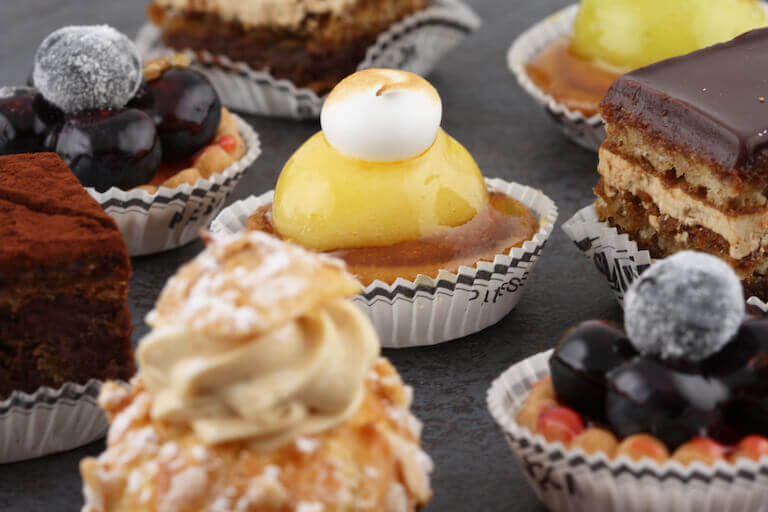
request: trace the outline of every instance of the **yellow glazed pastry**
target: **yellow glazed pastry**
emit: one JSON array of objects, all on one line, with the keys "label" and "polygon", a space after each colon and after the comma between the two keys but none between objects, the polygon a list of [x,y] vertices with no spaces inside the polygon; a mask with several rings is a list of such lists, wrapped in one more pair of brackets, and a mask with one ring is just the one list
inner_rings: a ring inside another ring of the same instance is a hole
[{"label": "yellow glazed pastry", "polygon": [[431,498],[429,479],[431,460],[420,448],[420,423],[409,411],[411,394],[388,361],[380,357],[379,340],[368,318],[346,298],[358,292],[360,286],[339,261],[314,254],[261,233],[246,233],[209,243],[207,249],[170,279],[148,321],[153,330],[142,340],[137,354],[140,368],[130,390],[114,383],[106,384],[99,399],[111,422],[106,451],[96,459],[85,459],[81,465],[86,497],[84,512],[263,512],[306,509],[339,512],[369,511],[414,512]]},{"label": "yellow glazed pastry", "polygon": [[248,229],[263,231],[320,252],[326,252],[347,262],[350,270],[364,285],[379,280],[390,283],[399,278],[414,280],[419,275],[437,276],[440,270],[455,272],[461,266],[474,266],[480,261],[489,261],[532,238],[539,229],[538,219],[525,205],[501,192],[489,189],[474,159],[464,147],[441,129],[442,103],[436,90],[423,77],[403,71],[374,69],[359,72],[345,79],[329,94],[321,114],[322,131],[309,139],[286,164],[279,178],[272,203],[255,212],[248,220]]},{"label": "yellow glazed pastry", "polygon": [[[349,248],[385,246],[426,237],[465,223],[488,205],[488,195],[479,168],[465,148],[440,129],[440,99],[433,87],[421,77],[401,71],[371,70],[348,76],[329,96],[323,111],[323,131],[315,135],[300,148],[285,165],[276,186],[273,212],[275,227],[282,236],[306,247],[321,251]],[[399,150],[405,146],[414,146],[404,153]],[[336,147],[329,143],[329,139],[336,141]]]}]

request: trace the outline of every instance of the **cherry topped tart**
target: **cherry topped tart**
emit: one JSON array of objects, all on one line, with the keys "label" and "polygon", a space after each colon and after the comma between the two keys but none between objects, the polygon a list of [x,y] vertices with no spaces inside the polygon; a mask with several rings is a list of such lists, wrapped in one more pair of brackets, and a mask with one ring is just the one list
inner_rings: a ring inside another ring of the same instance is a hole
[{"label": "cherry topped tart", "polygon": [[677,0],[673,2],[666,0],[582,0],[571,35],[554,40],[539,53],[526,67],[527,74],[540,89],[571,110],[580,112],[588,117],[597,114],[598,104],[614,80],[627,71],[731,39],[749,30],[766,25],[768,20],[759,0]]},{"label": "cherry topped tart", "polygon": [[403,71],[373,69],[356,73],[343,80],[328,96],[321,114],[322,131],[310,138],[286,163],[278,180],[273,202],[264,206],[248,219],[248,229],[264,231],[314,250],[331,254],[344,260],[352,272],[366,285],[378,280],[392,284],[398,277],[413,280],[420,274],[436,277],[441,269],[455,273],[460,265],[473,266],[479,261],[493,261],[495,257],[533,238],[539,229],[539,219],[526,206],[502,192],[488,188],[476,163],[468,151],[440,128],[442,109],[440,97],[432,85],[417,75]]},{"label": "cherry topped tart", "polygon": [[84,186],[102,193],[114,187],[124,190],[142,188],[153,194],[159,186],[173,188],[185,183],[192,185],[198,180],[222,172],[245,154],[245,146],[232,115],[224,109],[216,91],[203,75],[189,68],[190,60],[182,55],[149,61],[143,65],[133,44],[126,36],[107,26],[77,26],[61,28],[47,37],[37,51],[32,79],[33,87],[0,89],[0,154],[53,151],[60,155]]},{"label": "cherry topped tart", "polygon": [[588,321],[567,332],[550,359],[550,376],[536,385],[516,417],[519,424],[551,441],[559,441],[569,448],[582,448],[586,453],[604,452],[610,458],[624,454],[635,460],[650,458],[662,463],[672,457],[684,465],[696,461],[711,465],[718,460],[768,456],[768,320],[746,317],[740,281],[728,265],[717,258],[701,253],[686,251],[658,262],[638,278],[627,293],[625,305],[625,331],[602,321]]}]

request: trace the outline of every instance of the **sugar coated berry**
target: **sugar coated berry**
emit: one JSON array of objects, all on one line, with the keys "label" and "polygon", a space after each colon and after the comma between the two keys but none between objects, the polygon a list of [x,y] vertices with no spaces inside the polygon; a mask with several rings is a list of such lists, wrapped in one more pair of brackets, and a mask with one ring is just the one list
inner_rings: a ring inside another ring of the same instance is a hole
[{"label": "sugar coated berry", "polygon": [[72,113],[90,110],[119,108],[125,106],[137,91],[142,81],[142,63],[135,45],[129,38],[109,26],[69,26],[55,31],[46,38],[36,52],[33,75],[34,84],[46,99],[67,113]]},{"label": "sugar coated berry", "polygon": [[664,359],[681,359],[695,362],[700,361],[720,351],[736,333],[745,317],[745,305],[741,283],[731,267],[723,261],[711,255],[690,251],[684,251],[660,261],[653,265],[636,280],[627,292],[625,300],[625,326],[631,342],[642,354],[657,355]]}]

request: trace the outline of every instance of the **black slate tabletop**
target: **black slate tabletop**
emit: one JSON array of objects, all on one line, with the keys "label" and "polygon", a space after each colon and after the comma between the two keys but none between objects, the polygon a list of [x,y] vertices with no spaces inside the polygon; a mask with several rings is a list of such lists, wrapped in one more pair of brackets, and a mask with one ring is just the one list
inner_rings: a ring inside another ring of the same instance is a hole
[{"label": "black slate tabletop", "polygon": [[[469,337],[433,347],[385,352],[415,391],[415,413],[424,421],[424,444],[436,464],[433,480],[435,497],[425,511],[543,511],[485,406],[485,394],[491,382],[511,364],[554,345],[567,328],[590,317],[618,320],[621,312],[606,282],[561,231],[559,225],[592,200],[592,188],[596,182],[596,155],[571,144],[542,110],[517,85],[506,64],[506,52],[515,37],[538,20],[568,4],[568,0],[468,0],[484,21],[484,26],[438,66],[430,78],[442,96],[444,108],[443,128],[469,148],[487,177],[496,176],[540,188],[559,204],[559,222],[516,310],[497,325]],[[107,23],[134,37],[144,20],[145,0],[0,0],[0,85],[22,85],[31,71],[34,50],[46,35],[61,25]],[[78,464],[83,457],[97,454],[104,448],[101,441],[74,451],[20,463],[0,465],[0,510],[4,512],[78,511],[83,504]],[[320,128],[318,123],[247,117],[262,138],[263,154],[231,195],[231,201],[272,189],[283,164],[301,143]],[[148,331],[142,319],[152,306],[166,279],[201,250],[203,244],[196,242],[181,249],[154,256],[135,258],[130,300],[135,326],[135,342]]]}]

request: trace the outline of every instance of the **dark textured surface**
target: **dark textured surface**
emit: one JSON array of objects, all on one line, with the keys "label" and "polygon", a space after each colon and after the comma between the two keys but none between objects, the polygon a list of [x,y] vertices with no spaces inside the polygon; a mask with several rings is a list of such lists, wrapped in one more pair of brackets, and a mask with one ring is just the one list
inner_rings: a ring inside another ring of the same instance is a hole
[{"label": "dark textured surface", "polygon": [[[442,95],[445,111],[443,127],[466,146],[477,159],[486,176],[498,176],[541,188],[560,205],[561,219],[517,309],[498,325],[465,339],[434,347],[386,353],[416,391],[416,412],[425,422],[424,441],[436,464],[434,482],[435,497],[426,512],[519,510],[542,511],[485,406],[485,394],[492,380],[514,362],[552,346],[567,328],[586,318],[617,318],[620,311],[606,283],[561,232],[559,224],[591,200],[595,180],[596,157],[566,140],[543,111],[518,87],[506,67],[505,54],[512,40],[528,26],[566,4],[568,0],[470,0],[485,22],[484,27],[438,67],[430,78]],[[143,0],[1,0],[0,5],[0,59],[3,83],[16,84],[26,81],[35,47],[50,31],[64,24],[106,22],[133,35],[143,20]],[[86,448],[33,461],[0,466],[0,508],[3,512],[42,511],[70,512],[79,510],[82,502],[77,463],[82,457],[100,452],[102,445],[97,443]],[[264,154],[236,189],[233,199],[271,189],[282,165],[299,144],[319,128],[315,123],[251,119],[262,139]],[[135,259],[131,296],[137,339],[146,332],[142,317],[150,309],[165,280],[182,264],[199,252],[201,245],[197,243],[163,255]]]}]

